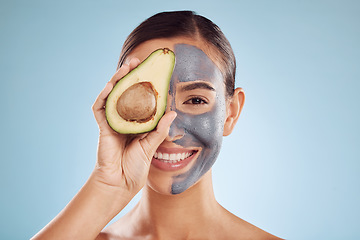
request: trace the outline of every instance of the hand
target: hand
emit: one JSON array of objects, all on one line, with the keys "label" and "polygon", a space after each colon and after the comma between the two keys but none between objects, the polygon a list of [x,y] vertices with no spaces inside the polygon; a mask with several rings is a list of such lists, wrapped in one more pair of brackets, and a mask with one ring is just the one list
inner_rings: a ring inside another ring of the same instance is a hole
[{"label": "hand", "polygon": [[146,181],[153,155],[158,147],[166,137],[168,133],[170,125],[176,116],[176,112],[169,112],[165,114],[159,122],[157,128],[151,132],[138,135],[126,135],[120,134],[111,129],[107,122],[105,115],[105,105],[107,97],[117,82],[130,71],[140,64],[139,59],[132,59],[128,65],[124,65],[118,70],[99,95],[93,106],[94,115],[100,129],[96,167],[94,173],[99,181],[107,185],[120,188],[131,192],[135,194],[143,187]]}]

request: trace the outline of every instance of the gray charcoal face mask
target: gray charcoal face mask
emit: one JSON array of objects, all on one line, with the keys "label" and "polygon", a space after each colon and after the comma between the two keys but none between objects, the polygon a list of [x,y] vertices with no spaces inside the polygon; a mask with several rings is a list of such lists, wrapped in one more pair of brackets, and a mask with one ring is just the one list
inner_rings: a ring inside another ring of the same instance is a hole
[{"label": "gray charcoal face mask", "polygon": [[[216,160],[221,148],[223,133],[224,122],[226,113],[225,92],[223,77],[220,70],[210,58],[201,50],[194,46],[186,44],[175,44],[176,62],[170,85],[169,93],[172,98],[170,109],[177,112],[177,116],[170,128],[169,133],[170,137],[181,135],[179,139],[172,142],[185,148],[197,148],[201,149],[199,155],[190,169],[186,172],[173,177],[173,182],[171,188],[171,194],[177,194],[182,193],[199,180],[212,166]],[[214,86],[216,95],[215,102],[210,111],[199,114],[193,114],[185,113],[177,109],[175,102],[176,90],[177,83],[196,81],[198,80],[209,82]]]}]

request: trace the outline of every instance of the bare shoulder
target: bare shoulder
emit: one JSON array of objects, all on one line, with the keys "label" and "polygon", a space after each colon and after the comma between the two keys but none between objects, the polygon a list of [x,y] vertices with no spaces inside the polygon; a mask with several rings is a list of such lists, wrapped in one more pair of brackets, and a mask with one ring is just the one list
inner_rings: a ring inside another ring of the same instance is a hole
[{"label": "bare shoulder", "polygon": [[228,234],[227,239],[243,239],[270,240],[282,240],[282,238],[280,238],[270,233],[265,231],[254,225],[242,219],[231,213],[225,209],[224,209],[227,213],[227,225],[226,227],[228,228],[226,232]]}]

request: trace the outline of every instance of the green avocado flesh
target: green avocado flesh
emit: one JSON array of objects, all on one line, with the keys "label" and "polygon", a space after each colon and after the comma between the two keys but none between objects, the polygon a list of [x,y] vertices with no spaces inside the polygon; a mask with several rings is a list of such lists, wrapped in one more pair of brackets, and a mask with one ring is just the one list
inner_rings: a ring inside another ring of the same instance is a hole
[{"label": "green avocado flesh", "polygon": [[138,66],[121,79],[115,86],[108,96],[106,103],[105,112],[107,121],[110,127],[118,133],[127,134],[135,134],[148,132],[154,129],[166,110],[166,106],[169,87],[170,82],[175,63],[175,56],[173,52],[167,48],[157,50],[152,53]]}]

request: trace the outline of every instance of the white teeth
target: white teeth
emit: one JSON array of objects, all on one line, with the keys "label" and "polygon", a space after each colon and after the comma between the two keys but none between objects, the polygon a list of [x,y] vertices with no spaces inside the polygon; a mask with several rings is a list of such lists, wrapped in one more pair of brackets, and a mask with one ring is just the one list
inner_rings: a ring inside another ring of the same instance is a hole
[{"label": "white teeth", "polygon": [[191,156],[194,153],[189,152],[185,153],[169,154],[167,153],[155,152],[154,157],[155,158],[160,160],[164,162],[173,163],[175,163],[185,159]]}]

